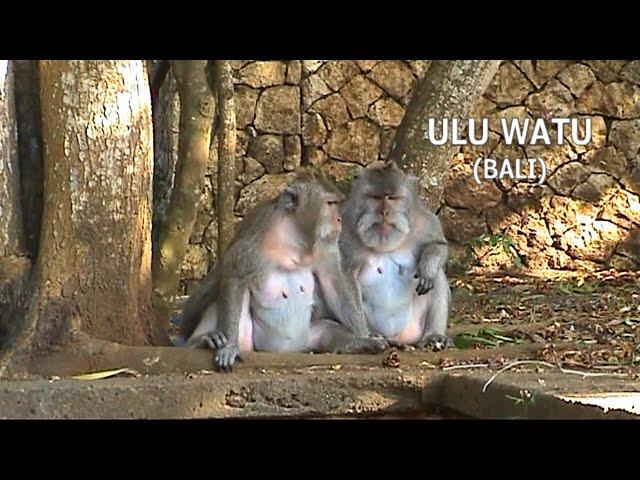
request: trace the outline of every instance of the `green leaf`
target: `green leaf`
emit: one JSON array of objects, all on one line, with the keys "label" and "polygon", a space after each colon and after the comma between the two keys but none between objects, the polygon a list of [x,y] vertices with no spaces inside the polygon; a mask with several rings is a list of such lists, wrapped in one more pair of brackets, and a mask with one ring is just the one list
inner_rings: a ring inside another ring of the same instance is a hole
[{"label": "green leaf", "polygon": [[453,338],[453,341],[456,348],[462,349],[469,348],[475,345],[476,345],[476,343],[473,338],[473,337],[467,335],[461,334],[459,334]]},{"label": "green leaf", "polygon": [[453,338],[454,344],[457,348],[468,348],[472,346],[480,344],[485,345],[492,346],[496,346],[497,344],[495,341],[478,336],[462,333]]},{"label": "green leaf", "polygon": [[483,328],[479,331],[480,336],[484,333],[488,334],[493,336],[502,334],[503,330],[498,327],[492,327],[488,326]]}]

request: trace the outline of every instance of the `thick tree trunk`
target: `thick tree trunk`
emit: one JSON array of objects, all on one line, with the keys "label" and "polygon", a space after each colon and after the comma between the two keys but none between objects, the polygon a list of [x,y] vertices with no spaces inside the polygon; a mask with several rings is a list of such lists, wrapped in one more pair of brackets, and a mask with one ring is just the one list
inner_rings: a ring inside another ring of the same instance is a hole
[{"label": "thick tree trunk", "polygon": [[149,88],[141,61],[42,61],[40,67],[44,149],[44,198],[42,227],[37,260],[31,276],[30,297],[25,307],[24,326],[20,335],[0,358],[0,373],[15,353],[31,353],[45,349],[53,343],[62,343],[80,333],[129,345],[162,344],[168,342],[167,334],[158,320],[152,305],[151,258],[151,194],[152,150],[151,115]]},{"label": "thick tree trunk", "polygon": [[234,218],[235,200],[235,178],[236,122],[234,100],[234,89],[231,65],[229,61],[216,61],[215,80],[218,99],[219,116],[218,129],[218,170],[217,181],[218,185],[216,207],[217,205],[218,231],[218,247],[217,258],[220,258],[233,238],[235,226]]},{"label": "thick tree trunk", "polygon": [[24,225],[25,245],[28,255],[34,260],[37,254],[42,211],[42,189],[43,183],[42,160],[42,140],[40,94],[38,60],[20,60],[13,62],[15,69],[15,81],[16,115],[18,134],[18,156],[20,165],[21,179],[22,204]]},{"label": "thick tree trunk", "polygon": [[421,192],[430,207],[434,209],[438,206],[443,190],[443,177],[451,159],[459,147],[449,143],[439,146],[431,144],[426,137],[428,118],[436,118],[436,132],[442,125],[442,118],[458,118],[462,129],[466,125],[468,116],[498,70],[501,61],[453,60],[455,61],[433,61],[417,87],[407,108],[400,126],[397,131],[389,157],[396,160],[400,167],[420,177]]},{"label": "thick tree trunk", "polygon": [[14,91],[13,61],[0,60],[0,344],[6,342],[12,335],[15,325],[15,315],[29,270],[30,262],[24,256],[24,242],[21,205],[20,200],[20,172],[18,160]]},{"label": "thick tree trunk", "polygon": [[197,213],[197,203],[203,183],[208,159],[213,117],[215,112],[215,101],[207,80],[207,61],[172,61],[172,69],[177,82],[180,101],[180,113],[178,159],[170,202],[165,215],[165,219],[159,233],[158,247],[153,270],[155,291],[164,302],[169,303],[176,293],[179,284],[181,264],[184,258]]}]

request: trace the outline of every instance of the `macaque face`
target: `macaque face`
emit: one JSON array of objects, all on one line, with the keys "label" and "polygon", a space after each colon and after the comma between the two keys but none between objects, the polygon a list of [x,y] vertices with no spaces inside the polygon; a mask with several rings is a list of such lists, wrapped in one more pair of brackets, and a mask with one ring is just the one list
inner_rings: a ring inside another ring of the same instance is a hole
[{"label": "macaque face", "polygon": [[356,228],[361,241],[368,247],[379,253],[389,252],[394,250],[400,246],[410,231],[411,205],[411,192],[403,179],[404,174],[397,169],[376,169],[367,172],[358,180],[359,184],[355,194],[358,195],[359,208],[356,217]]},{"label": "macaque face", "polygon": [[324,241],[333,242],[337,241],[341,231],[342,225],[339,207],[345,197],[342,194],[333,192],[326,192],[319,207],[319,217],[316,230],[316,238]]},{"label": "macaque face", "polygon": [[279,202],[284,214],[267,234],[265,248],[271,258],[284,268],[292,268],[307,265],[313,262],[319,242],[326,243],[336,243],[342,228],[339,206],[344,199],[344,195],[332,185],[322,177],[307,173],[302,174],[291,183],[280,196]]},{"label": "macaque face", "polygon": [[344,199],[344,195],[323,178],[313,178],[303,185],[298,196],[298,205],[295,212],[296,219],[304,235],[312,244],[317,240],[333,242],[337,240],[341,230],[341,219],[339,211],[339,207]]}]

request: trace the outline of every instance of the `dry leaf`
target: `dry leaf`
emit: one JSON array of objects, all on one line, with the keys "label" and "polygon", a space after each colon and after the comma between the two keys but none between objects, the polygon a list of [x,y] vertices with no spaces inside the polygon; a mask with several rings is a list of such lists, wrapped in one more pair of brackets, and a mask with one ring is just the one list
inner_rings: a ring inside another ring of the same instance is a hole
[{"label": "dry leaf", "polygon": [[79,380],[96,380],[103,379],[115,376],[124,373],[138,377],[140,376],[139,372],[132,369],[126,368],[118,368],[120,369],[107,370],[95,372],[88,373],[72,376],[71,378]]}]

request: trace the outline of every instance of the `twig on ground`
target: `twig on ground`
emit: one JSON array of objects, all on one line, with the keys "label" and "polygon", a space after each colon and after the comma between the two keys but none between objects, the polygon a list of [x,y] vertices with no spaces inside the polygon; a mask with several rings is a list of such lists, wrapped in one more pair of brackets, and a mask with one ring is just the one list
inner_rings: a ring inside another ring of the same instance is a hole
[{"label": "twig on ground", "polygon": [[459,369],[464,369],[481,368],[485,368],[489,367],[489,363],[486,363],[482,364],[476,364],[460,365],[456,365],[442,368],[443,371],[447,371]]},{"label": "twig on ground", "polygon": [[542,361],[526,360],[521,361],[517,361],[507,365],[490,377],[483,387],[482,392],[485,393],[488,386],[502,373],[516,366],[527,364],[534,364],[546,366],[552,368],[558,368],[562,373],[569,374],[579,375],[584,378],[589,377],[609,377],[622,378],[627,376],[627,373],[605,373],[585,372],[574,370],[564,368],[558,365],[554,365],[550,363]]}]

